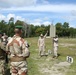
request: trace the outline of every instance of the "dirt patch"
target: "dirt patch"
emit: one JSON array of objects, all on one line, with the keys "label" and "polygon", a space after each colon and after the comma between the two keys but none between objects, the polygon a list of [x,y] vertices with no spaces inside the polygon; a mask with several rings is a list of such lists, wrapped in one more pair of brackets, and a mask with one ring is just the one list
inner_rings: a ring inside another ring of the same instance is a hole
[{"label": "dirt patch", "polygon": [[54,64],[51,68],[48,63],[47,66],[48,67],[45,67],[41,68],[40,72],[46,75],[65,75],[65,74],[68,70],[68,69],[71,64],[67,62],[61,62],[57,64]]}]

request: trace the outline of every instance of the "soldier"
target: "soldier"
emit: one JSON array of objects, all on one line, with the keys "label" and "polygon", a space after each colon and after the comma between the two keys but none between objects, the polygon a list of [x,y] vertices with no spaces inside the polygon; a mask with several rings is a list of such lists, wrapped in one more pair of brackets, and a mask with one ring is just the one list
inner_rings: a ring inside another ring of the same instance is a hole
[{"label": "soldier", "polygon": [[41,34],[38,40],[39,53],[40,57],[41,56],[45,55],[45,39],[47,35],[48,31],[47,32],[43,37],[43,34]]},{"label": "soldier", "polygon": [[5,54],[1,47],[2,45],[2,33],[0,33],[0,75],[4,75],[5,69],[4,70],[5,64],[4,66],[5,62],[4,56]]},{"label": "soldier", "polygon": [[4,33],[3,32],[2,40],[4,45],[6,45],[8,41],[7,42],[8,36]]},{"label": "soldier", "polygon": [[53,42],[54,50],[54,54],[53,58],[57,58],[58,54],[57,56],[58,44],[58,36],[57,35],[53,38]]},{"label": "soldier", "polygon": [[1,47],[3,50],[5,54],[4,58],[5,56],[5,63],[8,63],[8,56],[6,52],[6,46],[8,42],[8,36],[4,33],[3,32],[2,41],[2,47]]},{"label": "soldier", "polygon": [[10,71],[11,75],[27,75],[27,71],[28,71],[27,67],[27,63],[26,60],[29,56],[29,52],[28,48],[27,43],[21,36],[22,32],[22,26],[16,26],[14,32],[15,30],[15,35],[10,39],[6,47],[7,52],[10,54]]}]

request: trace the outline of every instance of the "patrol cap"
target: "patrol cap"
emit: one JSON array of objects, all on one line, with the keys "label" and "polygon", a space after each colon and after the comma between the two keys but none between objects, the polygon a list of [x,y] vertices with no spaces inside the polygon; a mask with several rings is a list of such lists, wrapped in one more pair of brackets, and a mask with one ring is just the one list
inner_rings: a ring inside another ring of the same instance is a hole
[{"label": "patrol cap", "polygon": [[23,26],[19,25],[15,26],[16,29],[23,29]]}]

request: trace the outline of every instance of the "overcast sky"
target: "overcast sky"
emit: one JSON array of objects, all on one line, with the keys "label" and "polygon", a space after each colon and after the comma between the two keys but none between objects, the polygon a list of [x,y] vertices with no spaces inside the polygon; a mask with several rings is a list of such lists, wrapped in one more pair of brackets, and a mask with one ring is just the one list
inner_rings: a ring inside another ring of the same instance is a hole
[{"label": "overcast sky", "polygon": [[58,22],[61,22],[63,24],[64,22],[68,22],[70,26],[71,27],[75,27],[76,29],[76,0],[0,0],[0,21],[3,20],[4,20],[8,21],[10,17],[14,17],[15,21],[19,19],[20,20],[24,21],[30,24],[39,25],[44,24],[46,25],[51,24],[52,20],[54,25],[55,24]]}]

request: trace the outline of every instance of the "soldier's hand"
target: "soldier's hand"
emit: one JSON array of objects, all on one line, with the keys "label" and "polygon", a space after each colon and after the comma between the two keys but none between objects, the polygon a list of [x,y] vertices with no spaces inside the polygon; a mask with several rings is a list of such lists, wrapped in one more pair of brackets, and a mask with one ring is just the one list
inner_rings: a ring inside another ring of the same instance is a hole
[{"label": "soldier's hand", "polygon": [[13,73],[17,74],[18,72],[18,70],[14,68],[12,70]]}]

